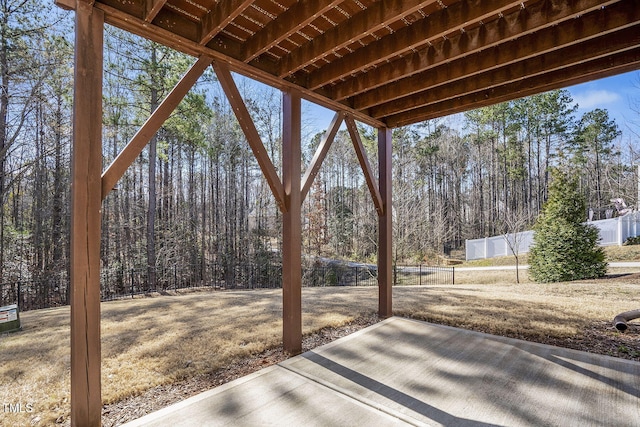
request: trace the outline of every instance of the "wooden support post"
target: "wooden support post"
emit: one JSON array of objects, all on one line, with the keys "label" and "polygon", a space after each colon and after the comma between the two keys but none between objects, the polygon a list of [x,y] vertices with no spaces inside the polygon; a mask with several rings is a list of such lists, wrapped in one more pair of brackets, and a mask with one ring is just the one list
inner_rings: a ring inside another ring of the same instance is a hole
[{"label": "wooden support post", "polygon": [[301,280],[302,276],[301,267],[301,253],[302,249],[301,228],[301,98],[296,94],[284,93],[283,100],[283,181],[285,197],[285,210],[283,214],[283,280],[283,340],[284,350],[291,354],[300,354],[302,347]]},{"label": "wooden support post", "polygon": [[379,177],[380,195],[382,199],[383,211],[379,216],[378,227],[378,275],[379,297],[379,317],[384,318],[392,317],[392,168],[391,164],[392,156],[392,135],[391,130],[384,128],[379,128],[378,135]]},{"label": "wooden support post", "polygon": [[75,52],[72,173],[71,196],[71,245],[70,249],[71,263],[70,277],[71,283],[71,426],[99,426],[101,422],[101,353],[100,330],[100,263],[102,139],[102,88],[104,16],[102,11],[94,8],[90,2],[76,1]]}]

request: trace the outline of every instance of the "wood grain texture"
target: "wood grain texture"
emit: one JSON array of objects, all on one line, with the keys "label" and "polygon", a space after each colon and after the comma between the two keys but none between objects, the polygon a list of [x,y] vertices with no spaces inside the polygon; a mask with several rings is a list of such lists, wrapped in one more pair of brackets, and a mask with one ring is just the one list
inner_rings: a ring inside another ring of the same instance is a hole
[{"label": "wood grain texture", "polygon": [[74,94],[72,171],[71,206],[71,245],[70,249],[71,263],[70,275],[71,285],[71,418],[72,426],[92,427],[100,425],[102,404],[101,397],[100,285],[101,185],[100,173],[102,165],[102,85],[103,37],[103,13],[83,2],[78,2],[76,12],[75,88]]},{"label": "wood grain texture", "polygon": [[286,209],[283,215],[282,283],[283,289],[283,340],[284,350],[291,354],[299,354],[302,349],[302,310],[301,295],[302,273],[301,264],[302,260],[301,189],[301,100],[298,95],[286,92],[283,96],[283,180],[286,204]]},{"label": "wood grain texture", "polygon": [[381,318],[387,318],[393,315],[392,302],[392,249],[393,245],[392,236],[392,134],[390,129],[386,128],[379,128],[378,135],[379,186],[383,210],[378,216],[378,276],[379,298],[379,308],[378,313]]},{"label": "wood grain texture", "polygon": [[[463,0],[444,2],[429,0],[358,1],[354,0],[292,1],[277,5],[267,0],[241,0],[214,2],[203,0],[190,0],[182,10],[178,3],[149,0],[141,3],[97,0],[81,2],[105,12],[105,22],[197,57],[205,55],[225,64],[230,70],[282,90],[295,92],[305,99],[336,111],[343,111],[359,121],[375,127],[394,127],[421,121],[431,97],[414,95],[432,90],[435,85],[447,87],[454,81],[458,84],[449,91],[442,87],[432,94],[440,102],[465,95],[460,92],[460,87],[475,88],[489,97],[442,110],[437,117],[500,102],[504,97],[492,97],[501,80],[476,79],[478,75],[502,69],[520,61],[538,61],[544,74],[553,72],[553,67],[545,65],[546,56],[561,45],[583,55],[565,66],[572,70],[584,60],[597,59],[590,52],[587,42],[596,39],[606,48],[602,55],[612,55],[621,51],[628,38],[619,37],[612,41],[607,35],[639,24],[640,0],[532,0],[527,2]],[[521,77],[535,94],[547,89],[547,84],[539,85],[538,72],[525,72]],[[608,67],[589,73],[590,80],[610,75],[614,68]],[[61,7],[75,9],[77,4],[72,0],[55,0]],[[583,74],[576,70],[573,79],[583,78]]]}]

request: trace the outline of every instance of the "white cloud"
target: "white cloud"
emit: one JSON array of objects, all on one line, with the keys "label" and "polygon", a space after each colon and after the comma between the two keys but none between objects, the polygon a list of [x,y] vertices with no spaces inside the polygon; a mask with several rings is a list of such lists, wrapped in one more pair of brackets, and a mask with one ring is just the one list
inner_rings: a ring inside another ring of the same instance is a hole
[{"label": "white cloud", "polygon": [[581,109],[604,108],[604,105],[614,103],[620,101],[621,97],[618,93],[606,90],[590,90],[585,92],[574,94],[573,98],[578,104]]}]

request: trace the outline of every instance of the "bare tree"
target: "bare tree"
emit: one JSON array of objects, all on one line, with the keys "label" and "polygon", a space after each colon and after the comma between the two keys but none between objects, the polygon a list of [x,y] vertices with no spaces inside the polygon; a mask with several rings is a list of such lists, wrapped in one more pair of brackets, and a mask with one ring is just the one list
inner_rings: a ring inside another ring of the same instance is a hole
[{"label": "bare tree", "polygon": [[520,261],[520,256],[523,244],[526,240],[531,238],[531,232],[524,232],[531,227],[532,222],[532,218],[528,215],[526,210],[515,211],[511,210],[507,210],[504,216],[503,223],[503,237],[509,249],[515,260],[516,274],[516,283],[520,283],[519,269]]}]

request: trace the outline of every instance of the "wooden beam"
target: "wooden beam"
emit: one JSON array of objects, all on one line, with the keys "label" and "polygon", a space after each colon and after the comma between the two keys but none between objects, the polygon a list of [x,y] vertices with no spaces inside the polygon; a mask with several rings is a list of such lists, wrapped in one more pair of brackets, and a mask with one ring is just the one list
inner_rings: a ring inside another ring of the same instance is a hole
[{"label": "wooden beam", "polygon": [[[330,96],[337,100],[343,100],[390,83],[417,73],[423,73],[437,66],[446,64],[454,60],[473,62],[464,58],[475,53],[482,54],[485,50],[553,26],[567,20],[576,20],[576,15],[601,9],[604,4],[601,0],[582,0],[570,2],[557,0],[549,2],[543,1],[484,24],[456,36],[444,39],[403,58],[379,66],[374,73],[367,73],[336,84]],[[628,8],[627,4],[622,6]]]},{"label": "wooden beam", "polygon": [[552,51],[543,55],[515,63],[508,64],[500,68],[491,70],[443,85],[431,88],[391,102],[370,109],[370,114],[378,118],[393,115],[419,107],[459,97],[482,90],[486,90],[524,79],[528,79],[557,70],[561,70],[571,66],[633,48],[640,45],[640,25],[597,38],[580,44]]},{"label": "wooden beam", "polygon": [[56,6],[57,6],[65,10],[75,10],[76,6],[77,0],[54,0]]},{"label": "wooden beam", "polygon": [[100,173],[102,166],[102,96],[104,16],[102,12],[82,0],[76,3],[73,129],[70,248],[71,314],[71,426],[101,426],[101,351],[100,328],[100,275],[101,189]]},{"label": "wooden beam", "polygon": [[[159,11],[152,24],[145,24],[151,28],[156,28],[156,27],[168,29],[174,36],[183,37],[189,40],[198,41],[200,38],[200,25],[193,21],[191,17],[188,17],[169,7],[165,7]],[[232,50],[226,46],[222,49],[227,53],[233,54]]]},{"label": "wooden beam", "polygon": [[281,60],[278,75],[280,77],[285,77],[320,59],[328,53],[335,51],[356,42],[370,34],[386,27],[390,24],[404,16],[410,14],[438,1],[436,0],[389,0],[374,3],[365,10],[354,15],[337,26],[329,30],[292,52]]},{"label": "wooden beam", "polygon": [[[449,83],[428,88],[423,91],[411,93],[407,96],[370,109],[370,114],[377,118],[395,114],[421,106],[458,97],[484,89],[488,89],[512,82],[569,67],[575,64],[605,56],[632,48],[640,44],[640,24],[596,39],[589,40],[583,43],[550,51],[545,54],[514,63],[509,63],[499,68],[489,70],[479,74],[473,74],[463,79],[454,79]],[[453,75],[458,70],[451,70]]]},{"label": "wooden beam", "polygon": [[155,18],[159,12],[164,6],[168,0],[145,0],[145,14],[144,19],[147,23],[151,23]]},{"label": "wooden beam", "polygon": [[344,57],[335,60],[310,73],[307,88],[316,89],[350,75],[355,75],[372,67],[410,51],[432,43],[446,36],[469,27],[474,23],[490,19],[503,11],[520,5],[523,1],[505,0],[487,2],[483,0],[462,0],[451,5],[389,35],[373,42]]},{"label": "wooden beam", "polygon": [[205,45],[210,41],[247,8],[253,3],[253,0],[224,0],[216,2],[210,11],[206,14],[201,23],[200,38],[199,43]]},{"label": "wooden beam", "polygon": [[379,298],[379,317],[386,318],[393,316],[392,303],[392,286],[393,282],[392,269],[392,131],[386,128],[380,128],[378,132],[379,181],[380,185],[380,193],[383,205],[383,213],[378,218],[378,276]]},{"label": "wooden beam", "polygon": [[[217,45],[213,48],[201,44],[185,36],[172,32],[169,28],[161,27],[155,24],[149,24],[139,18],[123,12],[111,6],[101,3],[95,3],[95,7],[105,12],[105,22],[119,28],[195,57],[210,56],[216,61],[223,63],[232,71],[270,86],[283,91],[298,91],[304,99],[334,111],[344,111],[352,115],[359,121],[378,128],[384,124],[352,108],[345,103],[335,101],[327,97],[325,93],[312,91],[291,81],[280,79],[271,72],[269,66],[264,66],[271,61],[261,61],[257,66],[253,60],[251,65],[244,63],[235,56],[229,56],[223,46]],[[71,3],[72,0],[56,0],[63,6],[75,10],[75,3]]]},{"label": "wooden beam", "polygon": [[343,0],[301,0],[293,5],[255,34],[243,44],[244,48],[243,58],[245,62],[249,62],[298,31],[314,21],[321,15],[330,10],[335,6],[343,2]]},{"label": "wooden beam", "polygon": [[302,275],[301,265],[302,259],[301,216],[301,100],[298,95],[290,93],[284,93],[283,100],[283,180],[287,207],[283,215],[282,283],[283,289],[283,342],[284,350],[292,355],[301,353],[302,347],[301,281]]},{"label": "wooden beam", "polygon": [[213,67],[235,115],[246,138],[274,196],[277,204],[282,212],[286,212],[287,207],[284,189],[277,172],[263,144],[259,134],[229,70],[225,65],[217,61],[213,61]]},{"label": "wooden beam", "polygon": [[305,200],[329,149],[332,144],[344,118],[344,112],[336,112],[328,129],[314,154],[314,156],[302,179],[301,204]]},{"label": "wooden beam", "polygon": [[[362,109],[385,103],[381,106],[371,110],[371,115],[375,117],[385,116],[398,111],[406,104],[405,109],[411,108],[411,102],[394,101],[411,96],[412,101],[419,98],[413,95],[428,92],[443,99],[460,95],[454,87],[454,82],[461,79],[470,80],[471,85],[504,83],[503,79],[515,79],[534,74],[560,66],[569,65],[571,60],[580,61],[589,56],[597,56],[617,47],[629,46],[629,40],[635,40],[638,33],[637,27],[628,28],[630,24],[640,21],[640,9],[630,9],[618,8],[612,6],[517,39],[510,42],[446,64],[357,96],[351,99],[355,108]],[[598,53],[591,53],[591,48],[597,49]],[[532,63],[537,65],[531,70]],[[439,90],[433,90],[439,85]]]},{"label": "wooden beam", "polygon": [[458,113],[543,92],[557,89],[640,69],[640,47],[631,50],[590,61],[586,61],[567,68],[544,74],[487,90],[482,90],[475,93],[425,106],[407,112],[394,115],[385,118],[390,127],[399,127],[426,120]]},{"label": "wooden beam", "polygon": [[185,96],[212,62],[212,58],[204,56],[198,59],[192,66],[128,143],[102,175],[102,200],[106,197],[128,168],[140,154],[144,148],[179,104]]},{"label": "wooden beam", "polygon": [[347,128],[351,138],[357,157],[365,178],[366,183],[379,216],[384,214],[384,210],[381,193],[380,192],[377,181],[374,176],[359,133],[355,122],[351,116],[346,116],[346,122]]}]

